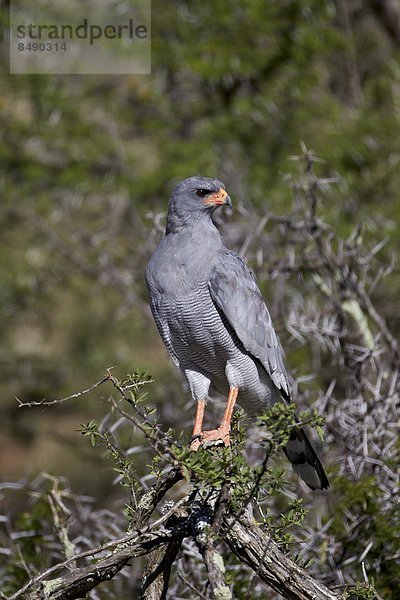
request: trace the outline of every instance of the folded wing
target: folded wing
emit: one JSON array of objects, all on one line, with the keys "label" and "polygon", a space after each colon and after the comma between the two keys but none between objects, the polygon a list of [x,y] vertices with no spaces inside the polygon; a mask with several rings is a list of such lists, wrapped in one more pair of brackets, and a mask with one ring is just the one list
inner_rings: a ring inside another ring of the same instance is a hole
[{"label": "folded wing", "polygon": [[284,363],[284,354],[274,329],[270,315],[252,272],[238,255],[230,251],[224,251],[218,260],[209,281],[209,289],[214,302],[224,314],[246,350],[259,360],[265,369],[285,400],[290,401],[290,387],[289,378]]}]

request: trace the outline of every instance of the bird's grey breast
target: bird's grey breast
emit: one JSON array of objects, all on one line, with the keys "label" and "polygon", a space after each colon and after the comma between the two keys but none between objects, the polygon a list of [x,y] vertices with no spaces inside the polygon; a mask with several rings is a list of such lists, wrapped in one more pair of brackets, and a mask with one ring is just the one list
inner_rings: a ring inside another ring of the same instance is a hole
[{"label": "bird's grey breast", "polygon": [[166,235],[161,241],[149,262],[146,272],[146,277],[150,292],[153,312],[161,334],[169,350],[174,352],[181,368],[189,364],[205,367],[207,363],[215,359],[218,346],[218,332],[221,331],[221,335],[227,335],[218,311],[211,298],[208,285],[208,280],[223,247],[222,238],[215,228],[202,231],[201,227],[176,234]]},{"label": "bird's grey breast", "polygon": [[170,299],[185,296],[198,287],[202,282],[207,281],[214,265],[218,258],[222,248],[222,241],[219,233],[212,235],[201,235],[200,231],[189,231],[176,234],[169,234],[162,239],[150,260],[146,272],[146,277],[149,287]]}]

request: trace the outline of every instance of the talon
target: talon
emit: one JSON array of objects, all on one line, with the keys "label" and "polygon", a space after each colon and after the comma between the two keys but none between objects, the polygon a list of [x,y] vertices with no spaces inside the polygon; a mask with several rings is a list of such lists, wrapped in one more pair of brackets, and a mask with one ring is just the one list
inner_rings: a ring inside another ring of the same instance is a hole
[{"label": "talon", "polygon": [[230,439],[229,430],[225,428],[219,428],[215,430],[205,431],[192,437],[190,445],[190,449],[196,452],[201,445],[206,448],[215,445],[221,444],[227,447],[230,446]]},{"label": "talon", "polygon": [[230,433],[229,429],[219,427],[218,429],[209,431],[204,431],[201,442],[206,446],[213,445],[214,442],[217,443],[219,442],[226,446],[230,446]]},{"label": "talon", "polygon": [[200,446],[202,442],[202,435],[201,433],[199,434],[193,435],[190,441],[189,449],[192,451],[197,451]]}]

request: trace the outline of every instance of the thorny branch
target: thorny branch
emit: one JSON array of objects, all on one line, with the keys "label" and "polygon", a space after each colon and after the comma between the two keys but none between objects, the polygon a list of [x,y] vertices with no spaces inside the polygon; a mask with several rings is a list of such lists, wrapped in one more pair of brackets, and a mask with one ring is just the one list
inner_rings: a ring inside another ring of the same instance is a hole
[{"label": "thorny branch", "polygon": [[80,397],[84,395],[88,394],[106,382],[110,380],[110,369],[106,376],[92,385],[88,388],[84,390],[75,393],[63,398],[51,400],[46,400],[23,402],[16,397],[19,407],[20,408],[39,406],[50,406],[56,404],[61,404],[69,400]]}]

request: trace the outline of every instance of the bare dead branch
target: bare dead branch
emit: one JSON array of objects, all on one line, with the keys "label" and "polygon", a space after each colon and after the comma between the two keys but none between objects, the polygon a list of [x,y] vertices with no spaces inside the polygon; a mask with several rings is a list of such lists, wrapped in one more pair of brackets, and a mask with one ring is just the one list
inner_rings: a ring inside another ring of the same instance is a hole
[{"label": "bare dead branch", "polygon": [[276,543],[270,538],[266,532],[247,516],[243,515],[238,519],[227,519],[225,540],[238,559],[246,563],[266,584],[289,600],[338,600],[344,596],[329,591],[327,587],[313,579],[308,573],[280,551]]},{"label": "bare dead branch", "polygon": [[88,592],[98,586],[101,582],[108,581],[112,578],[127,565],[130,560],[140,555],[147,554],[155,548],[165,544],[174,539],[174,533],[162,531],[149,534],[144,534],[126,548],[118,551],[106,558],[99,560],[95,564],[70,572],[66,575],[47,582],[42,582],[39,590],[25,596],[27,600],[36,600],[45,598],[47,600],[71,600],[84,597]]},{"label": "bare dead branch", "polygon": [[48,406],[56,404],[60,404],[72,399],[78,398],[89,393],[100,386],[106,382],[110,380],[109,371],[108,374],[100,380],[88,388],[75,393],[63,398],[59,399],[50,400],[46,400],[23,402],[16,397],[19,407],[20,408],[38,406]]},{"label": "bare dead branch", "polygon": [[218,549],[218,545],[220,540],[212,524],[212,514],[217,504],[217,524],[221,517],[219,509],[218,502],[221,498],[221,493],[217,499],[215,491],[211,490],[210,494],[204,504],[200,502],[198,506],[195,505],[193,524],[194,539],[201,554],[206,567],[212,600],[218,600],[222,598],[225,600],[232,600],[232,594],[228,585],[227,585],[225,576],[226,572],[222,553]]},{"label": "bare dead branch", "polygon": [[182,538],[178,538],[169,542],[169,543],[158,547],[150,554],[148,564],[144,573],[141,594],[142,600],[164,600],[167,596],[168,586],[170,577],[171,569],[181,546]]}]

